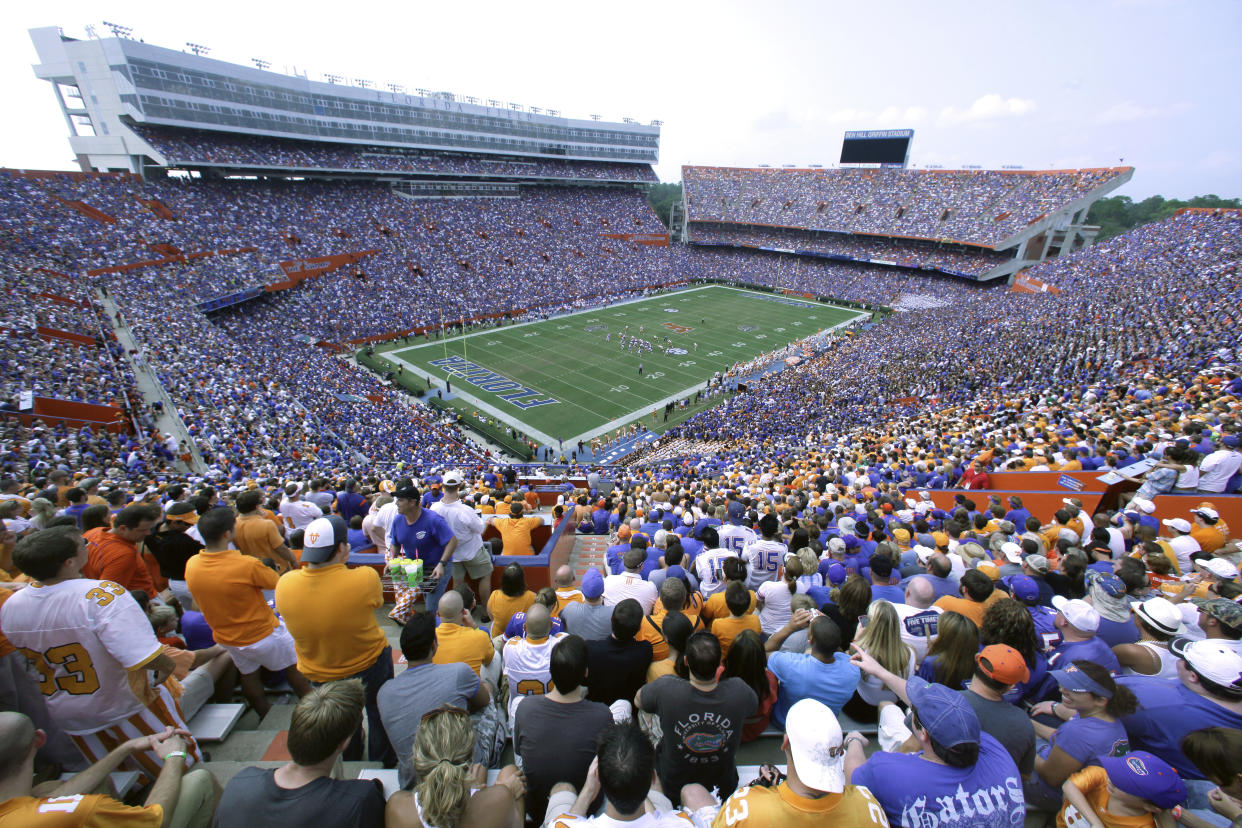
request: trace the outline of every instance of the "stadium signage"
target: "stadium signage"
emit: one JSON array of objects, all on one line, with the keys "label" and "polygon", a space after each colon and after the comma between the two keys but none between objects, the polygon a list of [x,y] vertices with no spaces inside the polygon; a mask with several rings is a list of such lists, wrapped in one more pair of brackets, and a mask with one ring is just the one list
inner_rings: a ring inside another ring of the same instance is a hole
[{"label": "stadium signage", "polygon": [[896,130],[847,131],[843,134],[845,139],[878,139],[901,138],[912,138],[914,131],[913,129],[898,129]]},{"label": "stadium signage", "polygon": [[560,402],[553,398],[539,398],[539,392],[458,356],[454,356],[430,361],[430,365],[440,368],[447,374],[458,378],[485,391],[497,394],[499,398],[506,401],[523,410]]}]

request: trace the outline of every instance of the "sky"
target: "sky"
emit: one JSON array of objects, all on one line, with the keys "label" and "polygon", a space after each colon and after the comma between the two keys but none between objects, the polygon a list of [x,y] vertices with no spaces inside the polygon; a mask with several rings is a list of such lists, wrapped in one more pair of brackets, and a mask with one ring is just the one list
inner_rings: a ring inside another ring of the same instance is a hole
[{"label": "sky", "polygon": [[385,3],[358,5],[306,0],[298,5],[247,2],[175,3],[163,2],[57,2],[7,5],[0,33],[0,81],[9,111],[25,114],[0,133],[0,166],[34,169],[76,169],[50,84],[35,79],[29,28],[58,24],[72,37],[104,19],[131,27],[146,42],[181,50],[187,41],[210,46],[212,57],[239,63],[262,57],[274,68],[341,75],[497,99],[561,111],[564,116],[663,122],[658,173],[662,181],[679,181],[681,165],[834,164],[845,129],[914,128],[911,165],[1049,168],[1135,166],[1134,179],[1119,192],[1137,200],[1155,194],[1178,199],[1206,193],[1242,198],[1242,96],[1236,91],[1242,43],[1242,2],[1235,0],[1047,0],[1038,3],[895,0],[846,3],[833,0],[558,2]]}]

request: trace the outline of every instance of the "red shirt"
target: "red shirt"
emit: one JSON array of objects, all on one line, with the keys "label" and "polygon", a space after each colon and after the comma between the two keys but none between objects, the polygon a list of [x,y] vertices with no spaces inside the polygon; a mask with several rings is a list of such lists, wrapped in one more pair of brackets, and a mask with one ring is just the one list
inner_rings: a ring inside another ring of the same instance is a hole
[{"label": "red shirt", "polygon": [[990,488],[990,480],[986,471],[976,471],[972,465],[966,469],[961,478],[960,483],[967,489],[978,490]]},{"label": "red shirt", "polygon": [[142,589],[152,598],[159,593],[144,562],[138,553],[136,544],[119,537],[103,527],[98,527],[83,534],[88,543],[88,561],[81,573],[86,578],[114,581],[129,590]]}]

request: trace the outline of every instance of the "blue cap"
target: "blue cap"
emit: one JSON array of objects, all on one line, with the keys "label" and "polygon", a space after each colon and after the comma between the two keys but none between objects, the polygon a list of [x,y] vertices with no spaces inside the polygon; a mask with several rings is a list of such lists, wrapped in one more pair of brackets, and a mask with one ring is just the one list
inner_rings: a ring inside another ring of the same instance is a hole
[{"label": "blue cap", "polygon": [[1185,784],[1175,769],[1163,760],[1146,751],[1135,751],[1121,757],[1099,756],[1098,760],[1114,786],[1122,791],[1152,803],[1163,809],[1169,809],[1184,802],[1188,796]]},{"label": "blue cap", "polygon": [[840,563],[832,563],[827,569],[827,576],[830,583],[835,586],[838,586],[846,581],[848,573],[845,566]]},{"label": "blue cap", "polygon": [[1050,675],[1054,678],[1063,689],[1073,692],[1089,692],[1106,699],[1111,698],[1114,694],[1093,680],[1076,666],[1071,664],[1064,669],[1050,671]]},{"label": "blue cap", "polygon": [[591,568],[584,573],[581,583],[581,590],[584,596],[591,599],[600,597],[604,591],[604,580],[603,576],[598,569]]},{"label": "blue cap", "polygon": [[735,525],[740,525],[743,517],[745,513],[745,509],[743,505],[740,501],[732,500],[728,503],[727,509],[728,519]]},{"label": "blue cap", "polygon": [[1025,575],[1016,575],[1014,576],[1007,576],[1001,580],[1009,589],[1013,597],[1022,602],[1033,602],[1039,599],[1039,588],[1034,579]]},{"label": "blue cap", "polygon": [[1098,576],[1090,579],[1092,587],[1100,589],[1105,594],[1111,597],[1117,598],[1126,594],[1126,588],[1124,582],[1117,576],[1113,574],[1098,574]]},{"label": "blue cap", "polygon": [[861,542],[860,538],[852,534],[847,534],[843,539],[847,549],[854,548],[861,548]]},{"label": "blue cap", "polygon": [[981,729],[977,714],[961,694],[942,685],[930,683],[915,675],[907,681],[906,692],[922,726],[936,743],[946,748],[951,748],[966,744],[979,744]]},{"label": "blue cap", "polygon": [[666,577],[674,577],[686,581],[688,578],[687,574],[684,568],[679,565],[669,566],[666,572]]}]

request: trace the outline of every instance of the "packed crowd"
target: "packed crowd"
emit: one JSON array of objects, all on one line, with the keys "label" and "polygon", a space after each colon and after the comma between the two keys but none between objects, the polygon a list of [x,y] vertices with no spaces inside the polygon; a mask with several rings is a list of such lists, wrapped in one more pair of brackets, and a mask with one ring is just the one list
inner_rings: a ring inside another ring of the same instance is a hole
[{"label": "packed crowd", "polygon": [[[873,477],[881,461],[855,468],[810,450],[663,477],[640,472],[564,486],[553,519],[609,539],[605,569],[555,570],[550,588],[528,589],[526,567],[539,495],[500,465],[407,477],[283,478],[222,487],[187,478],[149,487],[59,470],[0,481],[5,536],[0,564],[0,661],[3,819],[22,825],[54,809],[145,824],[477,826],[762,826],[794,824],[1017,826],[1056,817],[1058,826],[1230,826],[1242,813],[1242,546],[1211,498],[1163,525],[1149,518],[1160,495],[1092,516],[1073,497],[1050,516],[966,490],[948,511],[916,496],[921,483]],[[299,698],[288,731],[289,763],[275,769],[246,768],[220,789],[185,725],[209,698],[240,698],[265,715],[262,670],[283,677]],[[365,549],[393,562],[418,560],[421,578],[391,612],[401,623],[402,671],[375,617],[385,598],[377,570],[348,563]],[[152,784],[134,807],[88,792],[117,768],[133,768]],[[386,799],[375,781],[340,779],[333,765],[363,758],[375,768],[395,768],[401,790]],[[767,738],[785,757],[752,780],[738,775],[740,745]],[[1223,446],[1236,446],[1237,420],[1224,418],[1212,428]],[[509,556],[493,590],[493,558]],[[518,763],[501,768],[507,744]],[[81,773],[57,782],[60,768]]]},{"label": "packed crowd", "polygon": [[694,222],[689,230],[693,244],[772,248],[814,252],[867,262],[879,260],[910,268],[941,271],[955,275],[980,276],[1012,258],[1012,251],[1008,254],[981,248],[972,248],[835,233],[814,233],[796,229],[747,227],[707,222]]},{"label": "packed crowd", "polygon": [[193,165],[282,167],[377,172],[421,173],[445,176],[557,179],[563,178],[617,181],[657,181],[651,165],[518,157],[502,158],[390,147],[303,141],[220,133],[141,126],[134,130],[168,161],[168,166]]},{"label": "packed crowd", "polygon": [[1105,169],[1030,173],[989,170],[947,171],[892,169],[752,169],[685,166],[682,170],[688,221],[777,226],[844,233],[870,233],[993,246],[1048,213],[1082,197],[1116,177],[1122,170]]}]

